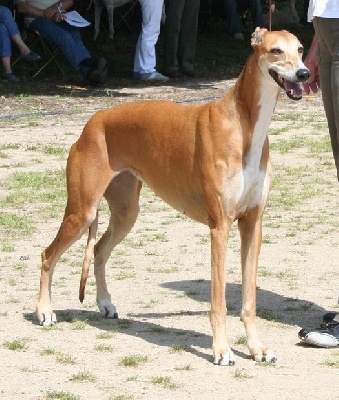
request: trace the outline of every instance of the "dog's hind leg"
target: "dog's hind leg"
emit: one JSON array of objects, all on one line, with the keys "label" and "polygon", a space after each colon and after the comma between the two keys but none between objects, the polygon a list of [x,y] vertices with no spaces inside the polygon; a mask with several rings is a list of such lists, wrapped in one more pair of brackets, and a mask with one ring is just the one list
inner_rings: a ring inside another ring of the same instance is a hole
[{"label": "dog's hind leg", "polygon": [[[89,151],[86,155],[88,163],[84,163],[82,157],[84,157],[83,153],[78,152],[77,146],[73,145],[68,159],[67,170],[67,190],[68,194],[67,203],[63,220],[56,236],[52,242],[42,253],[42,263],[40,283],[40,291],[36,310],[37,316],[41,324],[46,325],[53,325],[56,321],[56,317],[51,306],[51,292],[52,278],[55,265],[63,253],[75,242],[83,235],[96,219],[97,207],[114,175],[110,168],[104,168],[103,163],[100,163],[100,156],[93,146],[89,148],[93,154]],[[91,157],[95,158],[96,164],[91,161]]]},{"label": "dog's hind leg", "polygon": [[89,229],[87,244],[85,252],[80,283],[79,294],[79,299],[82,304],[84,297],[84,293],[87,280],[88,276],[89,268],[92,257],[94,253],[94,247],[96,239],[96,235],[98,228],[98,211],[97,211],[95,220],[93,222],[90,226]]},{"label": "dog's hind leg", "polygon": [[137,218],[139,211],[139,196],[142,184],[135,176],[128,172],[123,172],[115,178],[108,187],[104,195],[108,203],[111,214],[109,224],[106,231],[95,246],[95,251],[94,270],[97,288],[97,302],[99,310],[103,316],[111,318],[117,318],[117,313],[115,305],[111,301],[111,296],[107,288],[105,273],[105,266],[108,259],[115,246],[123,240],[133,227]]}]

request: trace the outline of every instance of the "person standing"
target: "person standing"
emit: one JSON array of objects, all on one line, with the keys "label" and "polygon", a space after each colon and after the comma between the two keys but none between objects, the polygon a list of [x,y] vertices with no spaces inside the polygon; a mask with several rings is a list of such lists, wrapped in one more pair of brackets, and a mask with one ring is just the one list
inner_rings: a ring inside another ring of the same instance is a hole
[{"label": "person standing", "polygon": [[253,24],[253,28],[259,27],[263,27],[264,22],[263,19],[262,4],[261,0],[224,0],[225,8],[229,23],[228,22],[229,27],[228,28],[230,33],[235,40],[244,40],[243,27],[240,16],[242,14],[250,8]]},{"label": "person standing", "polygon": [[196,48],[196,42],[198,26],[198,21],[200,4],[200,0],[169,0],[165,2],[166,6],[165,39],[165,74],[171,78],[180,78],[183,74],[192,77],[196,77],[196,72],[194,68],[194,60]]},{"label": "person standing", "polygon": [[159,37],[164,0],[139,0],[141,8],[142,20],[142,28],[137,42],[134,60],[134,78],[146,81],[159,81],[163,82],[168,81],[168,77],[163,75],[156,70],[156,49],[155,47]]},{"label": "person standing", "polygon": [[[337,179],[339,180],[339,0],[310,0],[308,11],[308,21],[313,23],[315,34],[311,46],[305,59],[304,63],[310,72],[310,77],[307,83],[304,84],[304,89],[308,95],[311,91],[315,93],[321,88],[324,108],[328,125],[333,155],[337,173]],[[304,342],[311,345],[322,347],[339,347],[339,313],[333,312],[329,312],[324,315],[322,323],[320,327],[315,329],[304,328],[299,331],[298,336]]]}]

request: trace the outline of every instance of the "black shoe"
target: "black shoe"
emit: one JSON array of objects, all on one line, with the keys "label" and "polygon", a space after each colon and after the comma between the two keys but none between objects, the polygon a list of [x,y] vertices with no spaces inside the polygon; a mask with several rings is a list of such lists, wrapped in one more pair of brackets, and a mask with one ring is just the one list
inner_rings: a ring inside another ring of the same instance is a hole
[{"label": "black shoe", "polygon": [[339,313],[335,312],[329,312],[323,315],[323,321],[321,325],[323,327],[329,325],[339,325]]},{"label": "black shoe", "polygon": [[333,326],[329,325],[325,328],[320,328],[311,330],[304,328],[299,331],[298,336],[304,343],[319,347],[323,347],[327,348],[332,347],[339,347],[339,323]]},{"label": "black shoe", "polygon": [[177,70],[169,72],[165,72],[165,75],[170,78],[173,79],[182,79],[184,78],[184,74]]},{"label": "black shoe", "polygon": [[98,71],[102,72],[106,69],[107,71],[107,61],[104,57],[100,57],[96,62],[96,67]]},{"label": "black shoe", "polygon": [[93,69],[89,72],[88,77],[89,82],[93,84],[98,84],[103,83],[106,77],[108,71],[106,67],[103,71],[99,71],[98,69]]},{"label": "black shoe", "polygon": [[21,55],[21,58],[25,61],[30,63],[34,63],[40,61],[41,59],[40,55],[36,54],[35,52],[31,51],[31,52],[25,55]]},{"label": "black shoe", "polygon": [[194,78],[199,78],[200,76],[200,75],[197,71],[192,69],[193,70],[180,70],[181,73],[189,77]]},{"label": "black shoe", "polygon": [[2,75],[2,79],[15,83],[19,82],[20,80],[17,76],[12,73],[3,73]]}]

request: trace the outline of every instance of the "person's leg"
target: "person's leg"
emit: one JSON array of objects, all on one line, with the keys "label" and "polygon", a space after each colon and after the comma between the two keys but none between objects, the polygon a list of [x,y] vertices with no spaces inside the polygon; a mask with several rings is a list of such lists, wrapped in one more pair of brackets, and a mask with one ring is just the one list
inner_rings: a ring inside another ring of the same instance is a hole
[{"label": "person's leg", "polygon": [[[318,52],[318,59],[320,79],[320,83],[324,108],[327,120],[333,154],[334,159],[337,171],[337,177],[339,181],[339,19],[328,19],[316,17],[313,21],[315,32],[319,41]],[[305,328],[301,329],[298,335],[301,340],[307,344],[322,347],[339,347],[339,314],[334,312],[325,314],[321,327],[316,329],[309,329]]]},{"label": "person's leg", "polygon": [[254,31],[256,27],[263,27],[264,22],[263,19],[262,3],[261,0],[252,0],[251,3],[251,10],[253,25],[253,27]]},{"label": "person's leg", "polygon": [[0,55],[3,67],[3,70],[4,74],[11,74],[12,72],[10,59],[11,53],[11,48],[10,37],[7,29],[6,26],[1,23],[0,24]]},{"label": "person's leg", "polygon": [[11,11],[6,7],[0,6],[0,21],[6,28],[10,37],[16,45],[21,53],[22,59],[29,62],[35,62],[40,60],[42,58],[34,52],[31,52],[30,48],[26,45],[21,36],[17,25],[14,19]]},{"label": "person's leg", "polygon": [[0,24],[0,56],[3,68],[3,71],[2,78],[8,80],[15,82],[19,81],[19,78],[15,76],[12,72],[11,63],[11,41],[9,33],[6,26],[1,23]]},{"label": "person's leg", "polygon": [[9,57],[12,55],[11,42],[10,36],[6,26],[1,23],[0,24],[0,56],[3,57]]},{"label": "person's leg", "polygon": [[134,61],[134,74],[139,75],[152,74],[156,69],[156,52],[155,48],[160,32],[160,27],[163,3],[164,0],[140,0],[140,3],[142,15],[142,25],[141,32],[138,39]]},{"label": "person's leg", "polygon": [[228,22],[228,27],[229,31],[233,36],[236,34],[242,33],[243,27],[237,9],[237,1],[235,0],[225,0],[225,9],[227,14]]},{"label": "person's leg", "polygon": [[169,0],[166,4],[165,40],[165,68],[164,66],[165,73],[171,74],[172,73],[178,71],[179,67],[178,60],[178,54],[179,38],[181,30],[181,23],[183,19],[183,15],[182,15],[185,3],[185,0]]},{"label": "person's leg", "polygon": [[199,12],[200,4],[200,0],[186,0],[182,15],[181,30],[179,38],[179,51],[178,55],[179,65],[180,70],[184,73],[192,73],[194,70],[194,60],[195,54]]},{"label": "person's leg", "polygon": [[7,29],[8,32],[11,37],[20,33],[17,25],[15,21],[14,20],[12,13],[9,8],[2,6],[0,6],[0,23],[4,25]]},{"label": "person's leg", "polygon": [[56,45],[60,50],[66,59],[75,70],[79,70],[85,76],[86,72],[81,71],[81,62],[92,57],[83,43],[81,37],[79,29],[71,26],[65,22],[55,23],[47,19],[40,18],[36,18],[29,24],[29,29],[35,30],[40,33],[45,40]]},{"label": "person's leg", "polygon": [[337,170],[337,176],[339,181],[339,23],[338,19],[320,18],[314,18],[313,24],[319,41],[318,54],[318,58],[321,88],[324,107],[326,115],[331,142],[334,159]]}]

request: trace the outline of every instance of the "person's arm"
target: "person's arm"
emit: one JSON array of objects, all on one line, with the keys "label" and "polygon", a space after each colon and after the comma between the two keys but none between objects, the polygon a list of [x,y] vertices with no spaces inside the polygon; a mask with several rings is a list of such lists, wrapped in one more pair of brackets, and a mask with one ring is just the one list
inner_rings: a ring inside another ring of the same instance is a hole
[{"label": "person's arm", "polygon": [[67,10],[73,6],[73,0],[64,0],[57,2],[51,6],[44,10],[31,5],[25,0],[19,0],[17,4],[17,10],[25,15],[30,17],[37,18],[37,17],[51,19],[57,22],[61,21],[62,17],[59,10]]},{"label": "person's arm", "polygon": [[306,57],[304,61],[305,66],[309,69],[310,77],[307,82],[303,84],[305,92],[308,94],[312,91],[316,94],[320,87],[320,83],[318,65],[317,51],[318,45],[318,38],[314,35],[311,46]]}]

